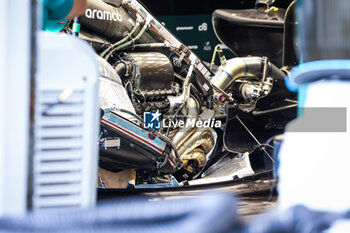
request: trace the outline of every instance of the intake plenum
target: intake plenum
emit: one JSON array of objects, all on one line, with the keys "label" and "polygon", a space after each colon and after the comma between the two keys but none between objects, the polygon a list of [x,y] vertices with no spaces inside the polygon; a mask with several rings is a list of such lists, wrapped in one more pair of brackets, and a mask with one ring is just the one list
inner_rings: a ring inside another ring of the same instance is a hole
[{"label": "intake plenum", "polygon": [[155,91],[172,90],[172,86],[174,81],[174,73],[172,64],[168,57],[161,53],[155,52],[140,52],[136,53],[123,53],[120,57],[122,58],[123,62],[127,64],[128,74],[132,80],[137,90],[150,92],[151,91]]}]

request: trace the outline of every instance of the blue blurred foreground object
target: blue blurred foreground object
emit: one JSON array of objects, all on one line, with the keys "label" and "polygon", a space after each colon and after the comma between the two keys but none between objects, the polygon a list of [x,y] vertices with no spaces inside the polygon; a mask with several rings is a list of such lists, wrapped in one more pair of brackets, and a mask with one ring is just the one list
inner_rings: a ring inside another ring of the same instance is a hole
[{"label": "blue blurred foreground object", "polygon": [[69,14],[69,13],[73,7],[74,1],[75,0],[43,0],[43,8],[42,25],[42,29],[46,31],[54,32],[58,32],[62,30],[67,22],[68,20],[64,18]]},{"label": "blue blurred foreground object", "polygon": [[[297,206],[286,210],[263,215],[249,222],[243,221],[238,216],[236,211],[237,205],[235,198],[228,194],[208,194],[194,197],[172,200],[149,201],[149,199],[137,198],[121,199],[114,202],[106,202],[94,209],[86,210],[57,211],[48,211],[44,210],[29,214],[23,218],[10,218],[0,219],[0,233],[62,233],[67,233],[71,232],[78,233],[88,232],[93,233],[122,232],[137,233],[229,233],[316,233],[331,229],[340,222],[349,224],[350,212],[335,212],[315,211],[302,206]],[[326,231],[330,232],[342,232],[340,231]]]},{"label": "blue blurred foreground object", "polygon": [[119,200],[115,202],[107,202],[94,209],[87,210],[55,211],[40,211],[28,214],[25,218],[9,218],[0,220],[0,233],[18,232],[35,233],[43,232],[47,233],[90,232],[115,232],[154,233],[158,232],[175,233],[192,233],[199,232],[203,233],[228,232],[233,229],[237,219],[236,206],[235,198],[231,195],[227,194],[207,194],[192,198],[187,198],[176,200],[154,201],[149,201],[145,199],[131,199]]},{"label": "blue blurred foreground object", "polygon": [[337,225],[338,222],[350,223],[350,212],[331,212],[315,211],[307,208],[303,206],[295,206],[295,207],[288,209],[284,211],[276,212],[265,215],[253,220],[247,225],[233,229],[232,233],[320,233],[322,232],[333,233],[343,232],[341,233],[349,232],[349,226],[347,223],[346,228],[348,230],[338,231],[333,231],[332,228]]},{"label": "blue blurred foreground object", "polygon": [[[344,212],[350,209],[350,190],[348,185],[350,172],[348,164],[350,163],[349,153],[346,147],[350,140],[349,114],[350,82],[350,1],[346,0],[310,0],[306,1],[298,1],[297,11],[299,47],[302,63],[290,72],[289,86],[298,89],[299,95],[299,119],[289,124],[284,135],[284,141],[279,154],[280,161],[279,176],[279,208],[288,209],[298,205],[302,205],[315,211],[319,211],[339,213]],[[321,220],[316,216],[309,219],[312,226]],[[305,232],[320,232],[320,230],[310,230]],[[350,232],[349,230],[341,232]]]}]

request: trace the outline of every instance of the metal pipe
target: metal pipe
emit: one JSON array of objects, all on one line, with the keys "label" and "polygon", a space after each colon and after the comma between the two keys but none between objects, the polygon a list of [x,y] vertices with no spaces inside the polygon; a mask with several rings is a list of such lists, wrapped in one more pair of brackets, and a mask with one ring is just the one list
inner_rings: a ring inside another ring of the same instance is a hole
[{"label": "metal pipe", "polygon": [[[206,160],[206,154],[210,152],[215,145],[215,141],[214,136],[210,128],[208,128],[186,127],[181,129],[173,136],[172,140],[182,161],[191,160],[197,160],[201,166],[205,164]],[[186,107],[187,107],[187,120],[193,120],[197,121],[199,116],[199,109],[197,101],[192,97],[188,99]]]},{"label": "metal pipe", "polygon": [[[176,116],[178,112],[179,113],[186,104],[189,98],[190,98],[191,84],[190,86],[191,80],[191,79],[194,69],[194,63],[192,63],[189,68],[186,78],[183,84],[183,91],[181,95],[176,97],[168,96],[168,100],[170,101],[170,107],[169,112],[174,112],[177,105],[180,105],[178,109],[176,111],[174,115],[173,120]],[[168,136],[168,131],[167,134]]]},{"label": "metal pipe", "polygon": [[198,161],[198,165],[200,166],[204,166],[206,163],[206,154],[202,149],[198,148],[196,148],[196,149],[180,157],[184,162],[185,160],[184,165],[187,164],[186,161],[193,160],[194,160]]},{"label": "metal pipe", "polygon": [[221,45],[217,45],[214,50],[214,51],[210,65],[209,69],[212,71],[212,69],[215,64],[216,55],[218,52],[219,56],[221,65],[226,65],[226,63],[227,61],[222,49],[220,46]]},{"label": "metal pipe", "polygon": [[205,128],[200,128],[202,129],[197,129],[195,133],[187,140],[182,144],[178,150],[178,154],[180,154],[180,156],[181,160],[183,156],[190,153],[195,149],[199,147],[206,153],[210,152],[214,145],[214,139],[212,134],[211,131]]},{"label": "metal pipe", "polygon": [[[185,127],[183,128],[182,128],[176,133],[172,139],[173,142],[177,150],[196,130],[196,128],[189,127]],[[197,120],[198,119],[198,115],[199,109],[197,101],[193,98],[189,98],[186,105],[187,109],[187,119]]]},{"label": "metal pipe", "polygon": [[[264,63],[263,59],[260,57],[247,57],[245,58],[235,58],[228,60],[226,66],[220,66],[217,73],[210,80],[212,84],[221,89],[225,91],[230,87],[233,82],[239,78],[250,77],[258,77],[262,76]],[[269,62],[268,64],[267,75],[275,79],[285,79],[285,74],[280,70],[276,66]]]}]

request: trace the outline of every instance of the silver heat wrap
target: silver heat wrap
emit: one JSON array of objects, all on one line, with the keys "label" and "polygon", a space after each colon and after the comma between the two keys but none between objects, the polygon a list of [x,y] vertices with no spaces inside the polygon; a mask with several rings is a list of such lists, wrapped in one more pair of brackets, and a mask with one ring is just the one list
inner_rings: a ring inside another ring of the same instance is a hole
[{"label": "silver heat wrap", "polygon": [[[111,108],[116,107],[120,109],[126,110],[135,114],[135,110],[127,93],[123,86],[119,76],[110,64],[100,57],[96,56],[100,73],[99,97],[100,108]],[[134,120],[134,117],[129,114],[123,113],[118,113],[122,116],[130,120]]]}]

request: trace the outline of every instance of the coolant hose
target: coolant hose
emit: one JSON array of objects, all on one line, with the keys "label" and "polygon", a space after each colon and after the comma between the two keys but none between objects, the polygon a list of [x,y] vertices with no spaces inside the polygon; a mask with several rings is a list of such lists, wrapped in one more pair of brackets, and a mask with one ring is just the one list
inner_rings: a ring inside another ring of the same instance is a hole
[{"label": "coolant hose", "polygon": [[127,36],[115,43],[110,47],[105,50],[101,53],[101,57],[105,57],[107,53],[108,53],[113,49],[122,44],[128,41],[135,32],[139,27],[140,23],[138,22],[136,22],[132,30]]},{"label": "coolant hose", "polygon": [[[230,87],[233,82],[239,78],[252,77],[262,77],[265,63],[263,58],[259,57],[246,57],[244,58],[235,58],[228,60],[226,66],[220,66],[216,74],[210,80],[213,85],[225,91]],[[280,79],[284,80],[287,75],[274,65],[272,63],[268,62],[267,76],[276,79]]]},{"label": "coolant hose", "polygon": [[148,26],[147,22],[142,29],[140,31],[135,38],[128,42],[121,45],[120,45],[109,52],[107,56],[104,58],[108,61],[110,57],[113,53],[118,51],[133,44],[135,40],[136,41],[139,40],[145,32],[147,30]]}]

